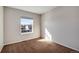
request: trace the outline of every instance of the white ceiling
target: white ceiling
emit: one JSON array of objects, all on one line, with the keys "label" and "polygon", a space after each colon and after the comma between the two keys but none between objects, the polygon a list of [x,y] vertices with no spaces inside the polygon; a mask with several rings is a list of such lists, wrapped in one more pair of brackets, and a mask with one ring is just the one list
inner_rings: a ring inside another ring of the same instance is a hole
[{"label": "white ceiling", "polygon": [[47,12],[55,8],[57,6],[7,6],[9,7],[18,9],[31,12],[33,13],[42,14]]}]

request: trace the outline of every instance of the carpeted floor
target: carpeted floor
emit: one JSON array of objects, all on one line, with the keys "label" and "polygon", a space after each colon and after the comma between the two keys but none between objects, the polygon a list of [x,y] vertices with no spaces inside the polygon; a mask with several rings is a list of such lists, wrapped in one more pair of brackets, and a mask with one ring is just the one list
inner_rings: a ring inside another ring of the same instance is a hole
[{"label": "carpeted floor", "polygon": [[2,53],[65,53],[78,52],[76,51],[71,49],[60,45],[54,42],[47,41],[44,39],[34,39],[30,40],[21,42],[8,45],[4,46],[2,50]]}]

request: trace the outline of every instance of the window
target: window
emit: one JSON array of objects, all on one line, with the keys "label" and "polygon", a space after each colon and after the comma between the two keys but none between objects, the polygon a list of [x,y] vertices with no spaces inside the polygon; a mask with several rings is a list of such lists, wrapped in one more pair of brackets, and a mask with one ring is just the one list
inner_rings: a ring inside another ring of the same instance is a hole
[{"label": "window", "polygon": [[31,18],[26,17],[22,17],[20,22],[21,26],[20,30],[21,28],[21,32],[22,34],[29,33],[33,32],[33,19]]}]

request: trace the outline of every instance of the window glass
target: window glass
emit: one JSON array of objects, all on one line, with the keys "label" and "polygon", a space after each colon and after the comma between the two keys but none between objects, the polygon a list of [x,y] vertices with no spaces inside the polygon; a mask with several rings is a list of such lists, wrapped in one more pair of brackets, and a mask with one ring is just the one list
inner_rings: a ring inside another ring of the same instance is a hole
[{"label": "window glass", "polygon": [[34,31],[32,30],[33,26],[33,19],[31,18],[23,18],[22,16],[21,21],[21,33],[28,33]]}]

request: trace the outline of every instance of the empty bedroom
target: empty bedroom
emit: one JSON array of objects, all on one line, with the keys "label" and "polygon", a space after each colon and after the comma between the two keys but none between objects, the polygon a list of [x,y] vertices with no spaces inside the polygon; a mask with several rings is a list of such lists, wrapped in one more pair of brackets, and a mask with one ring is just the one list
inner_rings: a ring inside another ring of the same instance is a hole
[{"label": "empty bedroom", "polygon": [[78,53],[79,51],[79,7],[77,6],[0,6],[0,28],[1,26],[0,33],[0,52],[3,53]]}]

